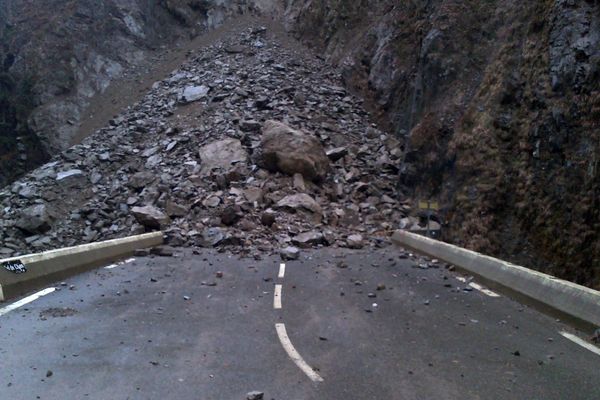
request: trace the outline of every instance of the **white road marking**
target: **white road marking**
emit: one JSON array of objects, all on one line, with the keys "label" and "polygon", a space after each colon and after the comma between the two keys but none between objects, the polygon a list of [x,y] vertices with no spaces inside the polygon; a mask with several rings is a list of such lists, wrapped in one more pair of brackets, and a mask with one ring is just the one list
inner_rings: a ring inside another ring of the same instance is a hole
[{"label": "white road marking", "polygon": [[597,347],[589,343],[575,335],[569,333],[561,330],[560,334],[567,339],[577,344],[594,353],[598,355],[600,355],[600,348]]},{"label": "white road marking", "polygon": [[41,297],[51,293],[57,290],[53,287],[51,287],[38,292],[24,298],[12,304],[7,306],[0,309],[0,317],[14,310],[34,301]]},{"label": "white road marking", "polygon": [[[475,289],[491,297],[500,297],[500,295],[474,282],[470,282],[468,285],[474,289]],[[466,283],[467,279],[463,277],[457,277],[455,278],[461,282]]]},{"label": "white road marking", "polygon": [[125,264],[135,261],[135,258],[131,258],[124,260],[124,261],[109,265],[103,268],[106,269],[112,269]]},{"label": "white road marking", "polygon": [[278,277],[279,278],[281,279],[284,278],[285,274],[285,270],[286,266],[285,263],[281,263],[280,265]]},{"label": "white road marking", "polygon": [[281,284],[277,284],[275,287],[274,296],[274,308],[277,309],[281,309],[282,307],[282,303],[281,299],[282,293],[282,286]]},{"label": "white road marking", "polygon": [[275,326],[279,339],[281,343],[288,355],[297,366],[314,382],[322,382],[323,378],[310,367],[304,360],[296,350],[290,340],[287,334],[286,329],[284,324],[278,322]]},{"label": "white road marking", "polygon": [[472,282],[468,285],[475,289],[491,297],[500,297],[500,295],[486,288],[485,288],[478,284],[474,282]]}]

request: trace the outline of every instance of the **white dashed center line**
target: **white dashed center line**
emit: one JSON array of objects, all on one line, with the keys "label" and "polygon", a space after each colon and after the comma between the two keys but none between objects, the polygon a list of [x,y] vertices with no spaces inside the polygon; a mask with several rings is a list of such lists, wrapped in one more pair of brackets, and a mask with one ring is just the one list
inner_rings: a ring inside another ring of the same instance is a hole
[{"label": "white dashed center line", "polygon": [[55,287],[51,287],[38,292],[24,298],[12,304],[7,306],[0,309],[0,317],[12,311],[32,302],[43,296],[44,296],[53,292],[57,289],[53,288]]},{"label": "white dashed center line", "polygon": [[281,309],[282,307],[282,303],[281,299],[282,293],[282,286],[281,284],[277,284],[276,286],[275,284],[274,301],[274,308],[277,309]]},{"label": "white dashed center line", "polygon": [[304,360],[296,350],[288,337],[286,329],[284,324],[279,323],[275,325],[275,326],[279,339],[282,345],[286,351],[288,355],[292,360],[312,381],[317,382],[322,382],[323,378],[310,367]]},{"label": "white dashed center line", "polygon": [[282,264],[281,262],[279,270],[278,278],[283,279],[285,275],[285,270],[286,266],[283,262]]},{"label": "white dashed center line", "polygon": [[592,352],[598,355],[600,355],[600,348],[597,347],[589,343],[575,335],[569,333],[561,330],[560,334],[567,339]]},{"label": "white dashed center line", "polygon": [[103,268],[106,269],[112,269],[125,264],[135,261],[135,258],[131,258],[124,260],[124,261],[109,265]]},{"label": "white dashed center line", "polygon": [[[483,293],[488,296],[493,297],[500,297],[500,295],[474,282],[470,282],[468,285],[474,289],[475,289]],[[457,277],[455,278],[461,282],[466,283],[467,279],[463,277]]]}]

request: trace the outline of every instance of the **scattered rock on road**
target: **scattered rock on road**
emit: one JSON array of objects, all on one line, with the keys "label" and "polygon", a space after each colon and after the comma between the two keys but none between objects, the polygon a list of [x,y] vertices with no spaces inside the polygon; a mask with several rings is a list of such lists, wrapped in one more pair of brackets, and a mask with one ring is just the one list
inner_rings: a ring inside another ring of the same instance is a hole
[{"label": "scattered rock on road", "polygon": [[168,246],[158,246],[154,247],[150,250],[151,254],[164,257],[170,257],[174,255],[174,250],[172,247]]},{"label": "scattered rock on road", "polygon": [[299,249],[295,247],[290,246],[285,248],[280,251],[280,255],[283,260],[294,260],[298,259],[300,254],[300,250]]},{"label": "scattered rock on road", "polygon": [[256,391],[251,391],[253,392],[248,392],[247,395],[246,399],[249,400],[263,400],[264,396],[264,392]]},{"label": "scattered rock on road", "polygon": [[358,234],[353,234],[355,235],[350,235],[347,239],[348,246],[349,248],[358,249],[362,248],[364,245],[364,240],[362,235]]}]

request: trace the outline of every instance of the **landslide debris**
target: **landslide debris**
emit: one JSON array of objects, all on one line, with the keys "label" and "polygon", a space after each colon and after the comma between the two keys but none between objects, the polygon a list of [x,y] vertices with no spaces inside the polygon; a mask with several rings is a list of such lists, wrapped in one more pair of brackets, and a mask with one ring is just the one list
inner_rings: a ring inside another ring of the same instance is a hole
[{"label": "landslide debris", "polygon": [[361,101],[345,90],[336,71],[292,41],[260,27],[228,36],[205,49],[191,52],[187,61],[163,80],[156,82],[142,100],[111,120],[110,124],[0,192],[0,256],[8,256],[136,234],[158,229],[165,230],[169,246],[227,247],[232,251],[260,257],[261,252],[280,252],[285,258],[297,258],[297,247],[324,246],[359,247],[381,244],[393,228],[392,223],[406,216],[407,207],[397,201],[397,177],[400,159],[396,140],[371,123]]}]

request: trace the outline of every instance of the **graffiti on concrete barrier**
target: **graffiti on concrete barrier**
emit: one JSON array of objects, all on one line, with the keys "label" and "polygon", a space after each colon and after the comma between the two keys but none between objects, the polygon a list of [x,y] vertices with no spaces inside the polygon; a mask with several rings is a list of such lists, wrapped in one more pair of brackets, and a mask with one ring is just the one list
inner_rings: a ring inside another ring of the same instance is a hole
[{"label": "graffiti on concrete barrier", "polygon": [[11,261],[3,262],[2,265],[7,271],[19,274],[27,272],[27,270],[24,264],[19,260],[15,260]]}]

